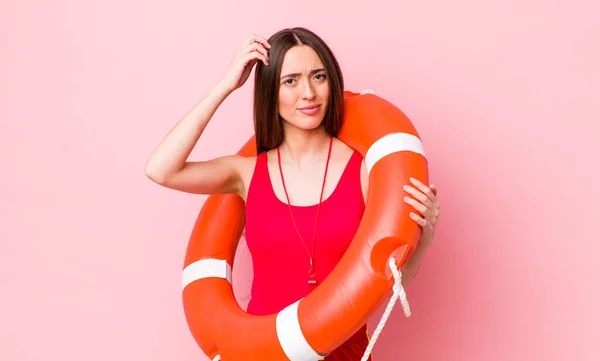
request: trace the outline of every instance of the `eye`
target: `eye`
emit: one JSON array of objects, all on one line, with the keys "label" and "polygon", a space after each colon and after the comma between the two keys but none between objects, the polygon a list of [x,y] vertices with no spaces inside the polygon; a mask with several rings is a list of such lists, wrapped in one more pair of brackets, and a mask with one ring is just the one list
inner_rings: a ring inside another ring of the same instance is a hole
[{"label": "eye", "polygon": [[284,82],[284,84],[291,85],[295,80],[296,79],[288,78],[290,79],[286,79]]},{"label": "eye", "polygon": [[318,74],[314,77],[320,80],[323,80],[327,78],[326,74],[325,73],[322,73]]}]

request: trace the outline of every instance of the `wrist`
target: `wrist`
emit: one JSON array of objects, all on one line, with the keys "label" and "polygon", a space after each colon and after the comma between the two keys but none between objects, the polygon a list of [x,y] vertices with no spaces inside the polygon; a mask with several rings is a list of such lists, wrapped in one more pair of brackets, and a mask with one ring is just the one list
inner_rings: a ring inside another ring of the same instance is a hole
[{"label": "wrist", "polygon": [[409,265],[409,267],[415,264],[420,264],[425,255],[425,245],[419,245],[415,250],[406,263],[411,265]]},{"label": "wrist", "polygon": [[409,283],[415,276],[419,270],[423,261],[428,245],[421,243],[417,245],[417,246],[414,252],[410,257],[405,263],[402,268],[403,278],[402,282],[404,286]]},{"label": "wrist", "polygon": [[220,96],[226,97],[232,93],[235,89],[230,86],[224,79],[220,79],[214,87],[212,92]]}]

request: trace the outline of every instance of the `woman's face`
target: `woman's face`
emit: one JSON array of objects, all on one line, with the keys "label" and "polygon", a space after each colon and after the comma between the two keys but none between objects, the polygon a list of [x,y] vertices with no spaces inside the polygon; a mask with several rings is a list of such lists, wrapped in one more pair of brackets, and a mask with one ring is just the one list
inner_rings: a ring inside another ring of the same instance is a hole
[{"label": "woman's face", "polygon": [[308,130],[318,128],[323,120],[326,113],[330,91],[328,78],[323,64],[319,56],[311,47],[304,45],[299,45],[291,48],[285,53],[281,71],[278,105],[279,113],[283,120],[299,128]]}]

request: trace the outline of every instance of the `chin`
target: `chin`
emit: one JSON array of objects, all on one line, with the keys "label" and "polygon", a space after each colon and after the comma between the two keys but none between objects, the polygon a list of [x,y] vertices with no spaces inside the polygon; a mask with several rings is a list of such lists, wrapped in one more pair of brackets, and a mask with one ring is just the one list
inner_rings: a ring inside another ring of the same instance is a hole
[{"label": "chin", "polygon": [[314,116],[300,116],[295,118],[291,123],[296,127],[305,130],[313,130],[319,128],[323,122],[324,116],[322,115],[316,115]]}]

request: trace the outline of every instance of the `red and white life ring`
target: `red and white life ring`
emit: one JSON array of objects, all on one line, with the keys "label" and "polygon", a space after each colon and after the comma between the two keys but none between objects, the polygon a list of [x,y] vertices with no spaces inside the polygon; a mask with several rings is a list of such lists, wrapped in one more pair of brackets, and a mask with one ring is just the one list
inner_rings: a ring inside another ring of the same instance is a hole
[{"label": "red and white life ring", "polygon": [[[332,352],[360,328],[389,295],[394,281],[387,265],[392,256],[400,268],[414,251],[422,229],[408,216],[413,209],[402,200],[405,194],[402,187],[412,177],[428,183],[428,167],[422,143],[414,126],[401,110],[389,102],[371,93],[356,93],[345,91],[345,118],[338,138],[361,153],[365,159],[369,175],[368,197],[362,221],[352,242],[339,263],[326,279],[306,297],[290,305],[278,313],[266,316],[254,316],[243,311],[235,300],[231,283],[231,277],[234,255],[245,224],[244,201],[237,195],[213,195],[208,197],[199,214],[190,238],[184,263],[182,296],[185,316],[193,337],[201,348],[211,359],[257,361],[315,361]],[[242,148],[238,154],[251,157],[256,151],[253,137]]]}]

